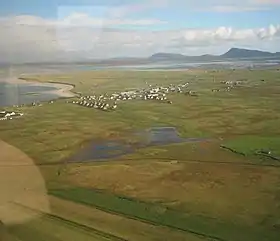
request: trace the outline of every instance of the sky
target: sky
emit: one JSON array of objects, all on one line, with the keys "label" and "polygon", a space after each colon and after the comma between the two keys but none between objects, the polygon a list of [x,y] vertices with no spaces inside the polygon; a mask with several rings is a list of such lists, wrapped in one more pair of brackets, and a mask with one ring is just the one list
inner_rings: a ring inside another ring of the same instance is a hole
[{"label": "sky", "polygon": [[100,59],[118,57],[147,57],[158,52],[180,53],[186,55],[221,54],[233,47],[256,49],[273,52],[280,51],[280,0],[145,0],[139,1],[123,0],[10,0],[0,1],[0,62],[31,62],[67,60]]}]

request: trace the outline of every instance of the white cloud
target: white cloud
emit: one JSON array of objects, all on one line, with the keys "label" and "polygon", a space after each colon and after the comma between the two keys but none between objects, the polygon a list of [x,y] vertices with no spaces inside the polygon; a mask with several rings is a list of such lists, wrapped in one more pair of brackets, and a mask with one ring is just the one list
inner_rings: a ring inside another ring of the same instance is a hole
[{"label": "white cloud", "polygon": [[117,7],[113,7],[109,10],[109,14],[114,17],[123,17],[127,15],[130,15],[134,13],[144,11],[148,9],[157,8],[163,8],[168,6],[171,2],[170,0],[146,0],[148,1],[144,1],[141,3],[132,4],[124,5]]},{"label": "white cloud", "polygon": [[146,25],[163,24],[167,22],[156,19],[140,19],[134,20],[136,19],[116,18],[98,18],[92,17],[86,14],[77,12],[70,15],[61,20],[47,20],[39,17],[26,15],[18,16],[10,18],[5,18],[1,21],[7,24],[11,24],[31,26],[53,26],[58,27],[81,26],[87,26],[96,27],[107,26],[130,25]]},{"label": "white cloud", "polygon": [[[257,49],[261,49],[271,51],[279,51],[279,47],[276,42],[280,40],[280,26],[274,26],[272,25],[267,28],[255,29],[242,29],[238,30],[232,28],[220,27],[216,29],[202,30],[186,30],[184,34],[177,38],[172,41],[171,47],[175,49],[185,49],[189,48],[198,47],[205,49],[209,49],[208,52],[203,53],[218,53],[213,50],[221,48],[223,52],[226,48],[235,47],[248,47]],[[201,55],[203,52],[199,51]]]},{"label": "white cloud", "polygon": [[[231,47],[241,47],[243,46],[271,51],[279,51],[280,29],[280,25],[272,25],[265,28],[253,29],[236,29],[222,26],[215,29],[189,29],[169,31],[160,31],[117,29],[116,26],[120,24],[131,24],[130,20],[124,19],[103,20],[99,22],[86,15],[81,14],[57,21],[44,19],[33,16],[20,16],[0,19],[0,61],[34,61],[67,60],[72,61],[85,58],[105,58],[121,56],[148,56],[156,52],[176,52],[189,55],[212,54],[219,54],[227,50]],[[133,20],[132,24],[151,24],[146,20]],[[71,18],[82,20],[75,22],[70,22]]]}]

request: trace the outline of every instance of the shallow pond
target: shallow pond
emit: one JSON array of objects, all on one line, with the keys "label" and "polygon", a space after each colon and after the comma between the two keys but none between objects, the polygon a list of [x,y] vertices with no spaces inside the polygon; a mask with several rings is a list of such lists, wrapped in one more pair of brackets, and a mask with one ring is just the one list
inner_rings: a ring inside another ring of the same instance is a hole
[{"label": "shallow pond", "polygon": [[121,143],[115,142],[105,142],[98,141],[100,142],[93,141],[93,142],[68,159],[66,160],[69,162],[81,162],[90,161],[98,159],[106,159],[115,158],[123,155],[128,154],[133,152],[133,148],[130,146]]},{"label": "shallow pond", "polygon": [[148,138],[149,144],[152,145],[161,145],[175,143],[189,142],[193,142],[205,140],[205,138],[181,138],[175,127],[154,127],[156,128],[152,128],[147,131],[146,130],[146,135]]},{"label": "shallow pond", "polygon": [[206,138],[181,138],[177,132],[176,128],[172,127],[156,127],[158,128],[153,128],[140,132],[135,133],[140,141],[135,145],[131,145],[125,144],[120,141],[93,141],[87,146],[83,148],[77,153],[71,157],[67,159],[67,162],[83,162],[99,160],[106,159],[111,159],[135,152],[137,148],[142,148],[156,146],[172,144],[179,143],[186,143],[199,142],[207,140]]}]

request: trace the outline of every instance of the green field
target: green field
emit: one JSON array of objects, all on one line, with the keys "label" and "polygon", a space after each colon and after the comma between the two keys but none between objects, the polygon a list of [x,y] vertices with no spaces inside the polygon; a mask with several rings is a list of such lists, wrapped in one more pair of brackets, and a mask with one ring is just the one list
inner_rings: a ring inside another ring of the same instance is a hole
[{"label": "green field", "polygon": [[[43,175],[48,191],[51,212],[27,223],[9,226],[5,230],[16,240],[56,241],[61,240],[185,240],[193,241],[212,240],[233,241],[237,240],[264,241],[280,240],[280,161],[255,155],[255,151],[262,149],[270,149],[275,156],[280,156],[280,76],[278,71],[271,69],[267,70],[205,71],[201,70],[183,71],[102,71],[82,72],[60,75],[38,75],[24,78],[43,82],[54,81],[75,85],[74,91],[85,95],[94,93],[99,94],[144,87],[146,83],[164,85],[189,82],[190,89],[198,93],[197,97],[180,94],[169,94],[172,105],[153,101],[134,100],[121,103],[115,112],[105,112],[68,103],[63,99],[42,106],[22,107],[16,109],[25,114],[22,118],[10,121],[2,121],[0,127],[0,139],[16,147],[33,159]],[[149,127],[171,126],[176,127],[182,137],[208,137],[209,141],[198,143],[184,143],[138,149],[134,153],[111,160],[97,161],[84,164],[80,163],[64,164],[59,162],[65,158],[74,154],[92,140],[121,140],[130,144],[134,141],[132,133]],[[212,89],[225,87],[220,81],[231,81],[242,80],[241,84],[229,92],[211,92]],[[61,174],[57,176],[58,170],[62,170]],[[220,147],[228,147],[231,151]],[[52,230],[57,230],[56,236]]]},{"label": "green field", "polygon": [[225,143],[225,147],[226,146],[234,150],[236,150],[245,155],[254,155],[256,150],[266,149],[271,151],[276,155],[280,157],[280,151],[279,147],[280,143],[280,137],[276,136],[275,137],[259,136],[247,136],[240,138],[236,138],[232,140]]}]

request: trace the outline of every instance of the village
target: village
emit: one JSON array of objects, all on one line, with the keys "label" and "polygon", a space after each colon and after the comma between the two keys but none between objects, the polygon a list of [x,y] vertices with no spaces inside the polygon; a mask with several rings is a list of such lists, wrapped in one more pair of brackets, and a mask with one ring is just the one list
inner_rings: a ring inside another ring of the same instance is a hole
[{"label": "village", "polygon": [[[85,96],[81,95],[79,99],[71,102],[74,104],[90,108],[99,109],[105,111],[109,111],[116,110],[119,104],[124,101],[139,100],[147,101],[149,100],[161,102],[163,103],[172,104],[172,101],[167,96],[172,93],[183,94],[189,96],[198,97],[198,93],[196,91],[190,90],[189,86],[189,82],[185,82],[187,83],[177,85],[171,84],[167,86],[155,86],[147,84],[147,88],[138,89],[134,90],[124,91],[117,93],[117,92],[110,94],[105,93],[100,95],[87,95]],[[221,89],[212,89],[212,92],[226,91],[230,91],[236,86],[241,84],[241,81],[220,81],[223,86]]]},{"label": "village", "polygon": [[[112,111],[116,110],[121,102],[128,101],[136,100],[149,101],[156,101],[168,104],[172,104],[172,101],[167,97],[171,94],[183,94],[187,96],[198,97],[198,93],[196,91],[190,90],[189,85],[189,81],[184,83],[175,85],[176,84],[171,84],[164,86],[153,85],[146,83],[148,87],[144,88],[131,90],[126,90],[119,92],[115,92],[110,94],[106,93],[97,95],[82,95],[82,93],[79,94],[79,99],[71,101],[66,99],[66,103],[70,103],[78,105],[85,107],[96,109],[104,111]],[[215,92],[225,91],[227,92],[232,90],[233,88],[242,83],[242,81],[221,81],[222,88],[218,89],[213,89],[210,91]],[[2,110],[0,113],[0,120],[11,120],[23,116],[23,113],[17,113],[13,111],[8,111]],[[44,106],[43,103],[38,102],[34,101],[29,105],[12,106],[16,108],[26,106]],[[53,104],[55,100],[51,100],[44,103],[45,104]]]},{"label": "village", "polygon": [[[79,100],[71,102],[71,103],[91,108],[99,109],[105,111],[113,110],[117,109],[118,105],[121,101],[140,100],[145,100],[143,101],[152,100],[172,104],[172,102],[166,97],[170,93],[186,93],[186,89],[189,83],[175,85],[171,84],[167,87],[159,86],[153,86],[149,84],[147,88],[125,91],[117,93],[117,92],[110,94],[94,95],[80,96]],[[189,94],[193,94],[194,92],[188,91]]]}]

